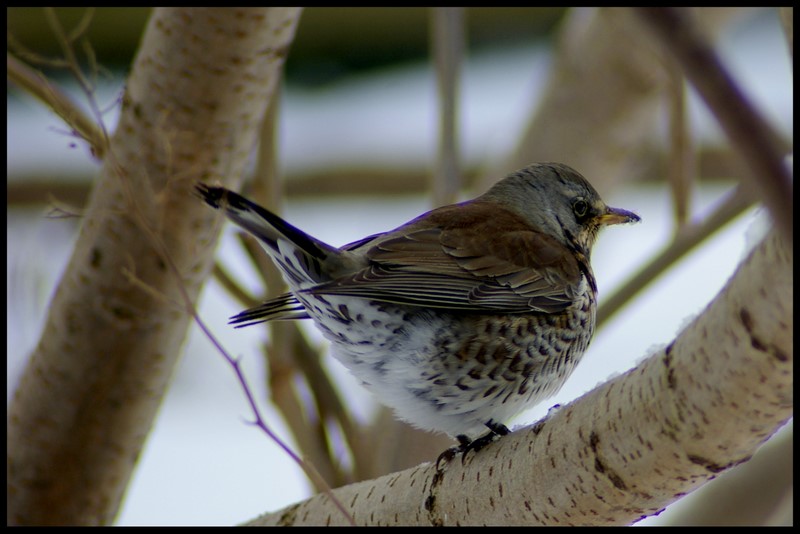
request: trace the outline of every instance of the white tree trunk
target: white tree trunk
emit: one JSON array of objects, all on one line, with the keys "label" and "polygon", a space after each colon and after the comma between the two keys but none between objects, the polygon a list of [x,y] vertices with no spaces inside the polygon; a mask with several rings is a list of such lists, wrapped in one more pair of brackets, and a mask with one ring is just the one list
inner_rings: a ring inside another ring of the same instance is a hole
[{"label": "white tree trunk", "polygon": [[[593,525],[628,524],[655,513],[727,469],[749,459],[762,442],[786,422],[793,414],[793,250],[773,230],[742,264],[722,292],[668,347],[650,356],[637,367],[554,412],[543,421],[502,438],[462,464],[460,456],[438,468],[429,463],[397,473],[333,490],[358,525],[535,525]],[[347,520],[322,493],[303,502],[253,520],[253,525],[347,525]]]},{"label": "white tree trunk", "polygon": [[191,194],[196,181],[219,182],[235,188],[241,178],[268,103],[276,87],[300,12],[300,8],[154,9],[128,81],[120,121],[87,208],[74,252],[52,300],[44,331],[20,381],[8,413],[8,524],[107,524],[112,522],[177,360],[190,320],[184,298],[194,303],[211,267],[217,232],[216,214]]}]

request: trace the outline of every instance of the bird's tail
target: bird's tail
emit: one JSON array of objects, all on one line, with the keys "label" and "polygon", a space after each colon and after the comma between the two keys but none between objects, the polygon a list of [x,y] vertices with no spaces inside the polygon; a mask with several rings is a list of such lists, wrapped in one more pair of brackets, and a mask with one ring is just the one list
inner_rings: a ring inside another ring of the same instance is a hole
[{"label": "bird's tail", "polygon": [[266,209],[227,189],[220,187],[214,187],[203,184],[196,184],[196,191],[205,202],[216,209],[221,209],[230,220],[256,237],[282,272],[287,283],[296,289],[331,280],[324,268],[324,263],[329,257],[339,255],[339,250],[307,234]]}]

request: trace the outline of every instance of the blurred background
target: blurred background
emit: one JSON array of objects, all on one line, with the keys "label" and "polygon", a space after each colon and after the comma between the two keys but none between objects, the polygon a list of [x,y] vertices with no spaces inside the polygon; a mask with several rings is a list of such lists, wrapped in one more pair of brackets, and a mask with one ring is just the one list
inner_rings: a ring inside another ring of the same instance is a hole
[{"label": "blurred background", "polygon": [[[643,224],[606,230],[592,258],[602,302],[686,228],[703,222],[729,200],[739,180],[740,165],[709,112],[665,59],[647,45],[644,33],[619,10],[532,8],[467,8],[456,15],[454,35],[441,27],[434,10],[422,8],[309,8],[304,11],[287,60],[275,127],[278,174],[284,179],[284,216],[295,225],[335,246],[393,228],[448,198],[436,178],[454,167],[460,199],[475,195],[509,171],[533,161],[557,160],[572,165],[594,183],[608,204],[638,212]],[[312,490],[299,469],[253,426],[243,394],[227,364],[194,329],[124,501],[118,525],[235,524],[306,498]],[[65,205],[80,211],[99,167],[87,149],[54,114],[11,83],[7,87],[7,402],[43,324],[48,302],[71,251],[80,219],[61,216]],[[598,331],[586,357],[562,391],[515,421],[521,426],[544,416],[550,406],[569,402],[610,377],[623,372],[667,342],[716,295],[767,224],[760,210],[743,205],[707,240],[667,270]],[[789,147],[793,141],[793,90],[790,49],[777,10],[761,8],[703,10],[697,14],[735,80]],[[791,524],[791,424],[749,461],[641,524]],[[114,130],[125,78],[150,14],[148,9],[104,8],[95,10],[85,31],[92,48],[95,97],[109,132]],[[242,308],[216,280],[208,282],[200,312],[231,353],[240,357],[272,428],[291,443],[291,433],[278,411],[266,401],[265,366],[261,353],[267,332],[259,327],[233,331],[225,322]],[[7,8],[10,51],[56,59],[61,52],[41,9]],[[455,148],[440,141],[442,90],[437,86],[436,49],[443,34],[455,39],[455,63]],[[367,423],[378,413],[372,400],[336,361],[323,362],[356,420]],[[260,281],[229,227],[219,248],[220,262],[243,287],[259,295]],[[83,105],[87,100],[65,70],[44,64],[38,66]],[[85,9],[56,9],[65,29],[83,25]],[[689,148],[675,171],[675,131]],[[682,170],[696,177],[681,192],[672,176]],[[324,350],[324,342],[314,329],[302,325],[311,344]],[[449,442],[442,440],[439,449],[416,460],[433,459]],[[759,463],[761,456],[779,457],[780,461]],[[343,464],[351,463],[346,451],[338,451]],[[767,503],[752,507],[754,493]],[[601,40],[614,27],[614,40]]]}]

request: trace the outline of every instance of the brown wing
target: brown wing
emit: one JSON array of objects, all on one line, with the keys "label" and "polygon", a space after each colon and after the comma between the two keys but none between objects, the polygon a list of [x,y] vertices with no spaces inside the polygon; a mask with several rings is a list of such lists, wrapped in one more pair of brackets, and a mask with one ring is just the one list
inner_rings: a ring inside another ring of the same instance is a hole
[{"label": "brown wing", "polygon": [[365,243],[368,266],[360,271],[309,290],[317,294],[348,295],[380,301],[460,311],[515,313],[532,312],[558,312],[569,306],[581,290],[581,269],[578,258],[565,246],[552,237],[531,228],[518,216],[485,203],[475,202],[470,204],[440,208],[396,230]]}]

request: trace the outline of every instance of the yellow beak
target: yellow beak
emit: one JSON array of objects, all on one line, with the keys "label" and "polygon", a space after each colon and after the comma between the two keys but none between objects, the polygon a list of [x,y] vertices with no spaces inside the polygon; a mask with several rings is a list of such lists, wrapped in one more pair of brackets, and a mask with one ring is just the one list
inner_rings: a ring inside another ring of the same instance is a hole
[{"label": "yellow beak", "polygon": [[597,218],[598,223],[602,225],[613,225],[618,224],[639,222],[642,219],[634,213],[623,209],[607,207],[606,212],[598,217]]}]

